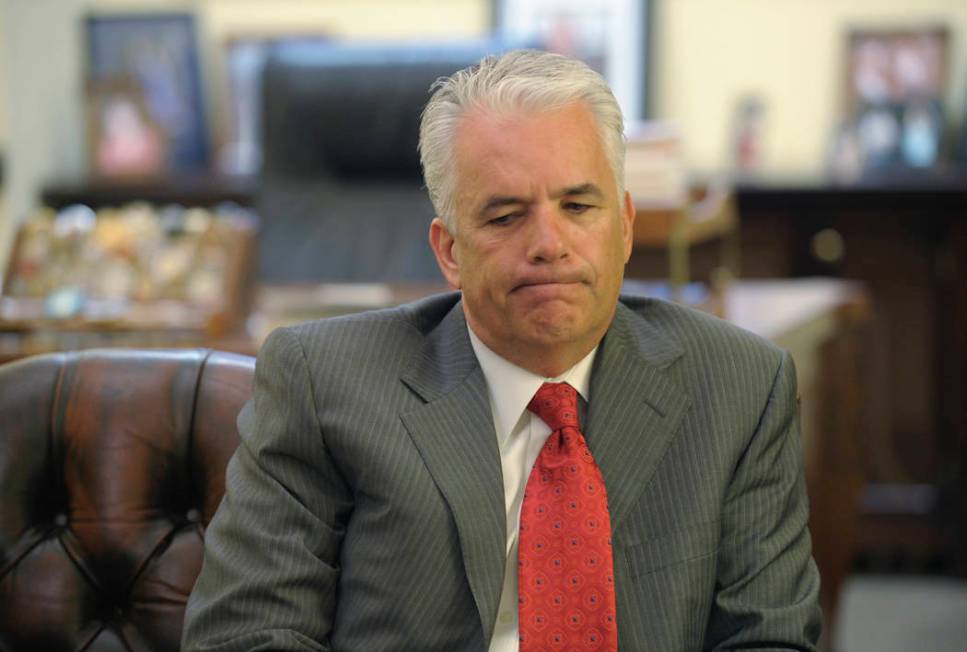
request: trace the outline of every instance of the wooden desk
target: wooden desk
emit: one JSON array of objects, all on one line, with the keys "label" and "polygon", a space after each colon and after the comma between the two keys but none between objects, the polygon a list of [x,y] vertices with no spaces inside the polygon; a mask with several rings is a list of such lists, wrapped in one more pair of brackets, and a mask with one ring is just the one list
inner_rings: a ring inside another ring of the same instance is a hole
[{"label": "wooden desk", "polygon": [[720,251],[717,265],[708,278],[719,286],[739,275],[740,251],[738,224],[733,193],[723,185],[715,184],[695,188],[683,203],[651,202],[637,201],[633,237],[633,253],[628,269],[631,274],[638,267],[643,256],[647,258],[646,249],[660,249],[665,251],[668,259],[667,275],[676,301],[682,298],[682,289],[691,279],[691,248],[717,241]]}]

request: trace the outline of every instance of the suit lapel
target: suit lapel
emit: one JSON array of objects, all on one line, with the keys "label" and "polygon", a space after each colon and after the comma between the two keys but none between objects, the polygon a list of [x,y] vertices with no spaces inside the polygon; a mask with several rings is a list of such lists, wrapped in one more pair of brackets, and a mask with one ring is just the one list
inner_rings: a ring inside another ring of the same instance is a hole
[{"label": "suit lapel", "polygon": [[[426,402],[400,417],[451,510],[459,537],[468,581],[478,609],[486,641],[492,636],[504,573],[506,534],[506,519],[501,467],[486,382],[470,343],[459,301],[428,337],[421,358],[401,380]],[[683,354],[675,342],[619,303],[616,316],[596,359],[592,376],[586,438],[606,481],[612,527],[620,527],[621,519],[637,502],[678,431],[690,399],[664,370]]]},{"label": "suit lapel", "polygon": [[485,639],[489,641],[494,627],[504,571],[506,538],[506,520],[501,467],[486,381],[473,353],[467,332],[461,304],[457,303],[440,324],[428,337],[423,354],[417,365],[401,379],[427,403],[400,416],[404,424],[452,512],[459,538],[468,579],[480,616]]},{"label": "suit lapel", "polygon": [[683,353],[676,343],[619,303],[614,321],[599,351],[592,374],[586,439],[606,482],[612,527],[619,527],[623,517],[635,504],[657,468],[665,452],[679,430],[679,426],[690,402],[688,396],[663,370]]}]

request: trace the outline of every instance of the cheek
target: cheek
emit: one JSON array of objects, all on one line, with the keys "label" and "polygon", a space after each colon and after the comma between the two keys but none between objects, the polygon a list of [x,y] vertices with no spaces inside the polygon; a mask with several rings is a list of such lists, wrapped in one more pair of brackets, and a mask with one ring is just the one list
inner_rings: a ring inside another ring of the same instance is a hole
[{"label": "cheek", "polygon": [[620,265],[623,258],[624,240],[613,228],[608,227],[594,233],[585,233],[583,238],[578,241],[578,245],[585,259],[594,264],[598,272]]},{"label": "cheek", "polygon": [[476,296],[480,293],[480,289],[483,284],[483,280],[480,270],[480,265],[476,255],[470,250],[463,248],[455,253],[455,259],[459,270],[460,280],[460,289],[466,295]]},{"label": "cheek", "polygon": [[488,243],[466,248],[462,253],[461,270],[466,276],[474,278],[477,284],[492,284],[497,282],[510,266],[510,262],[505,253],[507,250],[507,246],[497,246]]},{"label": "cheek", "polygon": [[501,273],[501,267],[492,260],[479,258],[474,261],[469,273],[472,278],[472,285],[477,295],[493,300],[501,295],[503,285],[503,277]]}]

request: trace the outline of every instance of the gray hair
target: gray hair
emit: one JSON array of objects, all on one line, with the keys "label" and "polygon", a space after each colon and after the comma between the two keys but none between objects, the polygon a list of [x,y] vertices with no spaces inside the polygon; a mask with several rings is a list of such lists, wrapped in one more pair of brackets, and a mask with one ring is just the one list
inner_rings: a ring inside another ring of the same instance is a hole
[{"label": "gray hair", "polygon": [[430,88],[432,95],[422,114],[419,147],[425,183],[434,208],[453,234],[456,225],[454,200],[455,182],[453,145],[459,123],[465,111],[473,106],[499,110],[519,109],[538,110],[552,110],[582,100],[589,106],[594,117],[605,154],[613,172],[619,198],[623,193],[625,144],[622,113],[611,90],[603,78],[581,61],[557,54],[534,50],[514,50],[501,55],[487,56],[475,65],[457,72],[448,78],[440,78]]}]

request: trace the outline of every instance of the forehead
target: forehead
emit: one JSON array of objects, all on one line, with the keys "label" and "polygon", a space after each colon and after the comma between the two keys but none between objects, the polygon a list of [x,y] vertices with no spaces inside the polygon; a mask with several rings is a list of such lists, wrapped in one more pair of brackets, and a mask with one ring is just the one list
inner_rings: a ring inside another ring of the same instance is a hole
[{"label": "forehead", "polygon": [[537,111],[523,109],[504,111],[478,107],[467,110],[459,123],[454,144],[458,199],[466,200],[467,196],[490,191],[492,186],[509,186],[508,190],[518,192],[543,186],[569,186],[592,182],[604,187],[611,173],[592,112],[584,102],[578,101],[559,108]]}]

